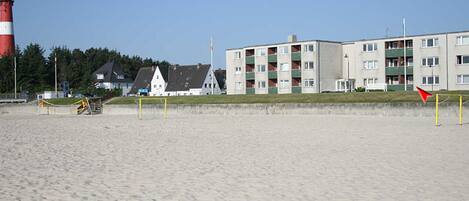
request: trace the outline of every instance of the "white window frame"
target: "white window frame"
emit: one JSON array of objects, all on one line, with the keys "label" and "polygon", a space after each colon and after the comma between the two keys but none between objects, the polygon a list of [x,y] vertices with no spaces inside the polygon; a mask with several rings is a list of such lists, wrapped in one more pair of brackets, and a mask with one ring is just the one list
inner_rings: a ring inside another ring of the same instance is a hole
[{"label": "white window frame", "polygon": [[98,80],[103,80],[104,78],[104,74],[96,74]]},{"label": "white window frame", "polygon": [[266,65],[264,64],[259,64],[255,66],[257,67],[256,68],[257,72],[266,72]]},{"label": "white window frame", "polygon": [[[280,71],[287,72],[285,71],[290,71],[290,64],[288,63],[281,63],[280,66]],[[283,67],[286,66],[286,68]]]},{"label": "white window frame", "polygon": [[265,89],[266,87],[266,81],[258,81],[257,86],[257,88],[261,89]]},{"label": "white window frame", "polygon": [[305,79],[304,82],[304,88],[313,88],[315,85],[315,80],[313,79]]},{"label": "white window frame", "polygon": [[279,49],[279,54],[289,54],[289,46],[281,46],[277,49]]},{"label": "white window frame", "polygon": [[[432,82],[434,83],[429,83],[429,78],[432,78],[432,76],[423,76],[422,79],[422,85],[429,86],[436,86],[440,84],[439,75],[434,75],[433,78]],[[435,83],[435,82],[438,77],[438,83]]]},{"label": "white window frame", "polygon": [[265,48],[258,48],[260,49],[255,49],[255,55],[258,57],[262,56],[266,56],[267,54],[267,49]]},{"label": "white window frame", "polygon": [[[425,38],[427,39],[422,39],[422,48],[432,48],[439,47],[439,39],[437,38]],[[432,46],[428,46],[428,42],[430,41],[433,41],[433,45]]]},{"label": "white window frame", "polygon": [[[363,68],[366,70],[373,70],[378,69],[378,61],[376,60],[367,60],[369,61],[364,61],[363,64]],[[370,65],[371,64],[373,65]]]},{"label": "white window frame", "polygon": [[233,58],[237,59],[241,59],[241,51],[236,51],[235,53],[235,57]]},{"label": "white window frame", "polygon": [[241,74],[242,70],[242,68],[240,67],[235,67],[235,74]]},{"label": "white window frame", "polygon": [[[378,51],[378,47],[377,43],[365,43],[367,44],[363,44],[363,46],[362,51],[365,52],[374,52]],[[371,46],[371,51],[370,49]]]},{"label": "white window frame", "polygon": [[430,66],[432,67],[436,67],[439,66],[439,57],[435,56],[433,57],[428,57],[422,58],[422,66],[425,67],[430,67],[429,62],[430,61],[434,64]]},{"label": "white window frame", "polygon": [[461,36],[458,36],[457,39],[457,45],[461,46],[465,45],[469,45],[469,35],[465,35]]},{"label": "white window frame", "polygon": [[[469,85],[469,74],[461,74],[457,75],[457,84],[460,85]],[[467,77],[467,82],[464,82],[465,78],[464,80],[464,77]]]},{"label": "white window frame", "polygon": [[290,88],[290,80],[280,80],[279,88],[284,89]]},{"label": "white window frame", "polygon": [[315,65],[314,61],[307,61],[305,62],[304,63],[304,70],[314,70],[315,66]]},{"label": "white window frame", "polygon": [[[469,57],[469,55],[457,55],[456,62],[457,65],[469,65],[469,63],[465,63],[464,60],[466,57]],[[458,57],[461,57],[461,63],[458,63]]]},{"label": "white window frame", "polygon": [[378,78],[364,78],[364,85],[365,87],[369,85],[370,84],[377,84],[378,80]]},{"label": "white window frame", "polygon": [[[302,51],[307,52],[314,52],[315,50],[314,44],[308,44],[304,45],[304,50]],[[310,48],[311,46],[312,50]]]}]

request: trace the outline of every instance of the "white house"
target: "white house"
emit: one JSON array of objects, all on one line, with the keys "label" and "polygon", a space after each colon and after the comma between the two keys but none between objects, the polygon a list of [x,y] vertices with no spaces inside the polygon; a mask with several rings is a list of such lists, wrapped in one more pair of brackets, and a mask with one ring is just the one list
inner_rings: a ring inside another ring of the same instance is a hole
[{"label": "white house", "polygon": [[168,67],[161,67],[157,66],[151,80],[151,87],[150,96],[164,96],[166,87],[167,87],[168,83]]},{"label": "white house", "polygon": [[166,96],[191,96],[217,94],[222,94],[217,80],[210,65],[196,64],[198,65],[175,66],[171,66],[168,70],[168,79],[167,86],[163,95]]},{"label": "white house", "polygon": [[93,73],[93,79],[95,83],[96,88],[102,88],[110,90],[115,89],[122,89],[122,95],[126,95],[130,90],[133,84],[133,83],[132,79],[126,77],[123,71],[121,66],[117,63],[113,62],[108,62],[101,67]]}]

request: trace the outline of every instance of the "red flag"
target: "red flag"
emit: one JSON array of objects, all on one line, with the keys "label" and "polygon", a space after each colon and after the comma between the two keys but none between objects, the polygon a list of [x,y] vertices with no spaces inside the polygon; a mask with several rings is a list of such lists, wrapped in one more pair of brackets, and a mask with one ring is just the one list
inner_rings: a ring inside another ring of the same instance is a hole
[{"label": "red flag", "polygon": [[416,87],[418,91],[423,102],[426,103],[429,96],[430,97],[432,96],[432,94],[418,87]]}]

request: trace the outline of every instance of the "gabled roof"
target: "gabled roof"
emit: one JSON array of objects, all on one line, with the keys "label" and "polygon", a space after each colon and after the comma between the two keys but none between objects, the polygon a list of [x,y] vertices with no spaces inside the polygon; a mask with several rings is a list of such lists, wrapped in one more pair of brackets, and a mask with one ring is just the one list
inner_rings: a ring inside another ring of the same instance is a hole
[{"label": "gabled roof", "polygon": [[169,66],[158,66],[159,69],[161,74],[162,74],[162,76],[165,82],[168,82],[168,72]]},{"label": "gabled roof", "polygon": [[224,69],[218,69],[217,71],[216,69],[214,73],[219,85],[220,89],[224,89],[225,88],[226,78],[226,70]]},{"label": "gabled roof", "polygon": [[[124,73],[121,65],[113,61],[105,64],[93,73],[93,80],[97,82],[101,82],[124,83],[129,83],[133,82],[132,79],[127,78]],[[97,79],[97,74],[102,74],[104,75],[104,79]],[[118,79],[118,76],[122,76],[125,78],[123,79]]]},{"label": "gabled roof", "polygon": [[139,69],[138,73],[131,89],[129,93],[132,94],[137,94],[139,89],[144,88],[151,90],[151,82],[154,74],[156,70],[156,67],[143,67]]},{"label": "gabled roof", "polygon": [[179,65],[169,67],[168,74],[168,85],[165,91],[186,91],[190,89],[202,88],[210,68],[210,65],[205,65],[200,64],[196,65],[192,65],[178,66]]}]

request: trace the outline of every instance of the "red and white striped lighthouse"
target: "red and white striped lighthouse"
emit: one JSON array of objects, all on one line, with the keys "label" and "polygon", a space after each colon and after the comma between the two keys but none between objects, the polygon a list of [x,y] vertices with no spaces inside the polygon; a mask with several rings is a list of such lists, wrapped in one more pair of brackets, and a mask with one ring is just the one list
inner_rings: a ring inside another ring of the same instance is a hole
[{"label": "red and white striped lighthouse", "polygon": [[10,56],[14,55],[15,51],[14,35],[13,30],[13,14],[12,9],[14,0],[0,0],[0,57],[5,56]]}]

